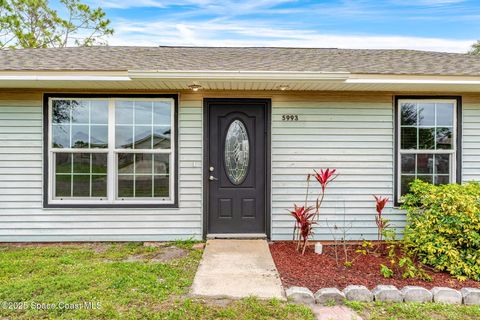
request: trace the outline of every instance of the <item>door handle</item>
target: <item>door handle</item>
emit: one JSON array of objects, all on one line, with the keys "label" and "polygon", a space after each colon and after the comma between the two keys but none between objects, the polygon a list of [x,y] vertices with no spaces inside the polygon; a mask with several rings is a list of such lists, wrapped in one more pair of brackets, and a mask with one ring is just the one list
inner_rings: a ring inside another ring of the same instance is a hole
[{"label": "door handle", "polygon": [[212,175],[210,175],[209,178],[210,181],[215,181],[213,180],[218,181],[218,179]]}]

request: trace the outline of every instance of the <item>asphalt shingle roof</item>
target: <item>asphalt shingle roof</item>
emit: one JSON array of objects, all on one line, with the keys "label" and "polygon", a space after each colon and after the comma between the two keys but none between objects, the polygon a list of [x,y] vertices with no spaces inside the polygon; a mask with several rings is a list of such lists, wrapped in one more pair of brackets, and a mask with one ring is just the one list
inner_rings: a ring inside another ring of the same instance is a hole
[{"label": "asphalt shingle roof", "polygon": [[280,71],[345,72],[365,74],[453,75],[470,76],[480,76],[480,57],[466,54],[402,50],[335,49],[309,48],[234,47],[110,47],[80,47],[37,49],[0,50],[0,71],[43,70],[100,71],[153,70],[166,70],[191,71],[195,70],[228,71]]}]

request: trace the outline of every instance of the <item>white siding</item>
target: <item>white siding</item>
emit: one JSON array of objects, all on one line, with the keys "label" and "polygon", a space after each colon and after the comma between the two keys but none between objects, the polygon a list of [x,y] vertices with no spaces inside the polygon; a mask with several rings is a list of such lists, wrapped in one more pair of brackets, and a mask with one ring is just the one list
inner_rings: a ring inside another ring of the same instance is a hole
[{"label": "white siding", "polygon": [[[315,228],[314,239],[333,239],[330,230],[327,226],[326,219],[331,229],[335,225],[347,228],[347,235],[349,240],[366,239],[376,239],[377,231],[374,218],[375,214],[375,202],[372,194],[393,197],[393,108],[391,102],[296,102],[273,102],[272,127],[272,236],[274,240],[291,239],[293,221],[287,210],[295,203],[303,205],[305,197],[306,174],[321,168],[336,168],[339,174],[338,179],[329,186],[321,211],[319,223]],[[404,225],[405,216],[402,212],[391,207],[386,209],[385,214],[395,225],[400,227]],[[281,114],[298,114],[300,121],[292,122],[282,121]],[[310,199],[313,206],[318,190],[318,183],[313,179]]]},{"label": "white siding", "polygon": [[[337,168],[340,176],[328,189],[315,235],[315,239],[332,239],[331,233],[324,220],[328,219],[330,226],[347,226],[348,239],[376,239],[374,194],[393,198],[393,161],[394,157],[393,106],[389,94],[377,96],[361,93],[355,96],[339,95],[312,96],[304,94],[285,94],[269,96],[238,92],[227,92],[215,95],[205,93],[205,97],[253,97],[272,98],[272,240],[291,239],[293,220],[287,211],[294,203],[303,204],[304,200],[306,174],[320,168]],[[77,241],[104,240],[143,241],[202,238],[202,164],[202,114],[202,101],[204,97],[201,93],[182,95],[180,100],[179,121],[179,209],[42,209],[42,111],[40,99],[27,101],[2,101],[0,95],[0,241]],[[463,104],[463,180],[480,180],[480,98]],[[384,214],[401,230],[405,223],[405,213],[391,207],[391,202]],[[280,118],[284,114],[299,114],[299,122],[285,122]],[[317,182],[311,181],[311,204],[315,198],[314,192],[318,191]]]},{"label": "white siding", "polygon": [[464,103],[463,108],[463,154],[462,156],[463,160],[462,181],[480,181],[480,103]]},{"label": "white siding", "polygon": [[42,209],[42,101],[0,101],[0,241],[116,241],[156,241],[178,239],[200,239],[202,235],[202,112],[201,101],[181,101],[179,113],[179,209]]}]

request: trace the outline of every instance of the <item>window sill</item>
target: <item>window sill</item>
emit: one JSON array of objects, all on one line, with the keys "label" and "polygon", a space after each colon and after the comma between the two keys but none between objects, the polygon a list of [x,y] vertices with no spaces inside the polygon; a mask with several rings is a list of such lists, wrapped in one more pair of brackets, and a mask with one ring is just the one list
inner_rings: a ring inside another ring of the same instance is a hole
[{"label": "window sill", "polygon": [[102,209],[115,208],[119,209],[126,208],[134,208],[141,209],[158,208],[156,209],[165,208],[170,208],[174,209],[179,208],[178,203],[142,203],[134,204],[136,203],[114,204],[89,204],[55,203],[44,203],[43,208],[46,209],[52,209],[56,208],[61,209]]}]

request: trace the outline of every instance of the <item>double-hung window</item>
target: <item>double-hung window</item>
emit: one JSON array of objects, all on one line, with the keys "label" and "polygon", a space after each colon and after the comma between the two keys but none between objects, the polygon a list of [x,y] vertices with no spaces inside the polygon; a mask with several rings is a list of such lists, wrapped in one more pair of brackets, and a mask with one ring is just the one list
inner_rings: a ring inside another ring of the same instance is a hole
[{"label": "double-hung window", "polygon": [[459,108],[457,99],[419,99],[399,98],[397,102],[397,148],[398,152],[396,156],[397,170],[397,199],[409,192],[409,185],[413,180],[418,179],[437,185],[456,182],[457,136],[457,108]]},{"label": "double-hung window", "polygon": [[91,205],[108,206],[175,205],[175,168],[175,122],[176,98],[172,96],[167,97],[113,96],[99,96],[85,97],[48,95],[46,99],[47,135],[46,141],[48,145],[46,178],[48,182],[48,197],[45,205]]}]

